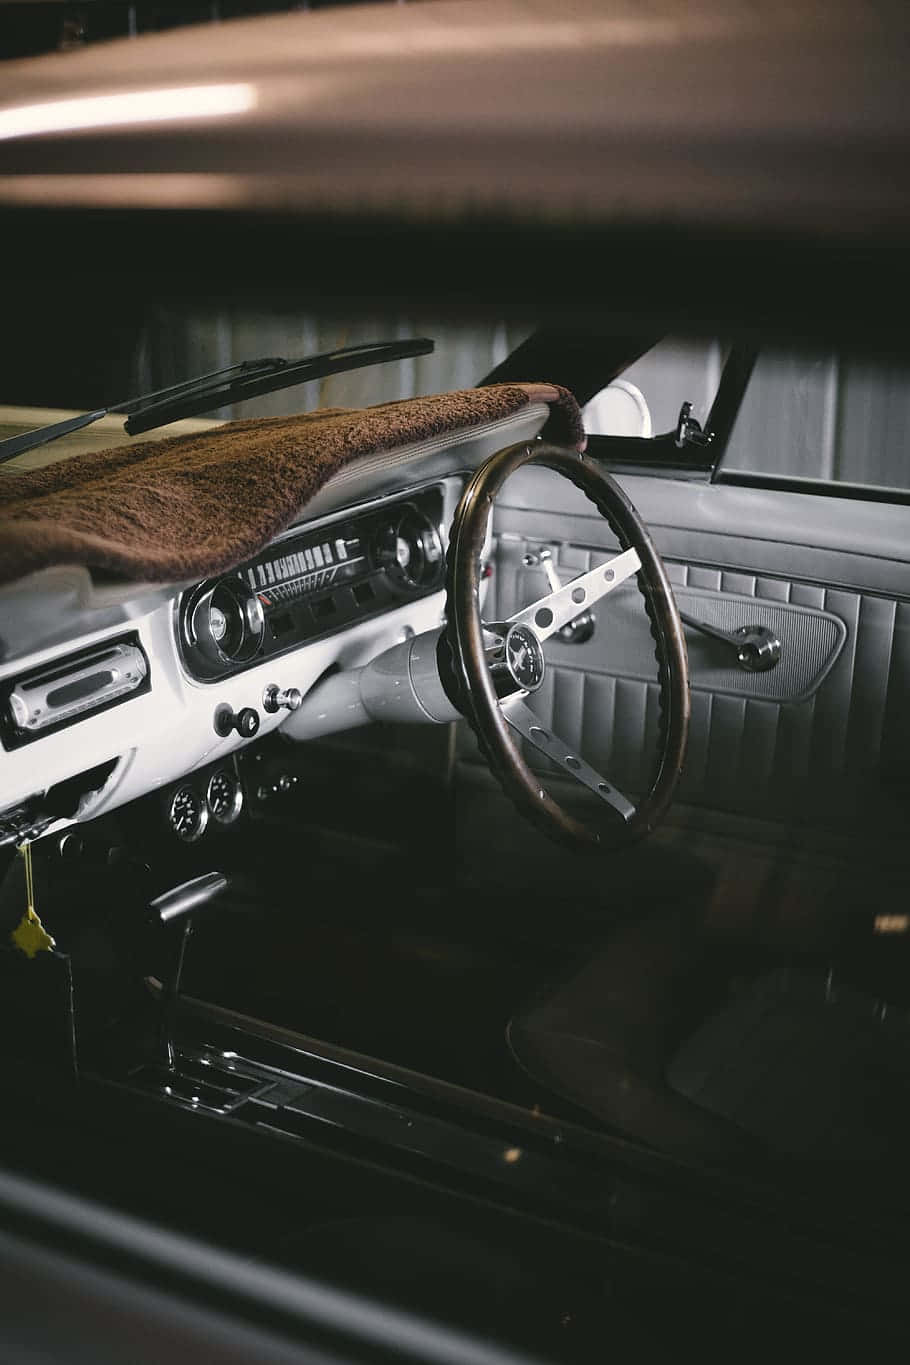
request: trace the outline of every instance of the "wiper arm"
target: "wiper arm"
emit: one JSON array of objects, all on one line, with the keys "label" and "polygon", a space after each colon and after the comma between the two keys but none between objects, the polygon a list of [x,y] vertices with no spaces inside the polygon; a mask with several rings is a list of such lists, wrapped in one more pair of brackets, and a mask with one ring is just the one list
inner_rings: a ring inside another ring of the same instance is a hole
[{"label": "wiper arm", "polygon": [[126,414],[124,429],[131,436],[225,405],[326,376],[387,362],[432,353],[435,342],[427,337],[402,340],[362,343],[293,361],[272,357],[240,362],[220,370],[9,438],[0,442],[0,463],[87,426],[110,414]]},{"label": "wiper arm", "polygon": [[[40,445],[46,444],[74,431],[87,427],[106,415],[136,413],[152,402],[177,399],[182,396],[205,392],[205,385],[219,381],[224,382],[228,376],[248,369],[258,372],[268,368],[284,367],[287,362],[277,357],[259,360],[240,362],[215,372],[193,378],[145,395],[72,417],[0,441],[0,464]],[[213,407],[221,406],[214,402]]]},{"label": "wiper arm", "polygon": [[173,390],[165,390],[142,399],[137,407],[133,407],[124,426],[127,433],[133,435],[154,429],[184,417],[191,416],[228,404],[326,376],[397,360],[428,354],[434,350],[436,342],[427,338],[357,344],[293,361],[277,358],[241,363],[239,374],[231,378],[231,370],[214,374],[197,381],[188,381],[183,392],[175,395]]}]

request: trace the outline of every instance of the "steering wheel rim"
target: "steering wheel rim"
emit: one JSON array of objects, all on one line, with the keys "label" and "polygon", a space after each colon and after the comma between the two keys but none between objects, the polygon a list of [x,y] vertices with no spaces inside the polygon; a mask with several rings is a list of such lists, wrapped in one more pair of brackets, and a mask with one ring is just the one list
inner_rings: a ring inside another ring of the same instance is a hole
[{"label": "steering wheel rim", "polygon": [[[577,451],[542,442],[509,446],[489,458],[467,484],[453,520],[447,559],[447,623],[441,639],[440,671],[452,701],[470,723],[487,763],[522,814],[550,837],[579,851],[596,852],[625,847],[653,830],[668,808],[684,763],[690,714],[688,662],[682,624],[663,564],[642,520],[620,485],[591,458]],[[546,632],[535,623],[547,603],[566,614],[566,596],[571,597],[573,617],[634,572],[645,603],[657,659],[660,705],[658,760],[647,792],[634,804],[542,727],[521,699],[526,692],[500,699],[494,684],[479,606],[483,550],[493,502],[508,477],[528,464],[541,465],[569,479],[593,502],[620,542],[621,554],[509,619],[511,623],[528,625],[536,636],[545,638],[559,627],[550,610]],[[601,798],[595,820],[581,821],[551,796],[523,756],[515,735],[522,736]],[[574,595],[590,587],[588,600]]]}]

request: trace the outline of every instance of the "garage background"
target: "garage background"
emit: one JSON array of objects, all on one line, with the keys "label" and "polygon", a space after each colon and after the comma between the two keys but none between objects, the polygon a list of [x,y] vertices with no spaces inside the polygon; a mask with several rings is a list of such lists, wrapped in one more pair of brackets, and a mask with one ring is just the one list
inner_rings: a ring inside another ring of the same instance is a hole
[{"label": "garage background", "polygon": [[[187,311],[178,300],[163,300],[152,309],[129,298],[99,297],[62,239],[58,249],[74,275],[73,301],[61,316],[34,315],[15,319],[16,342],[0,376],[0,403],[78,409],[105,405],[246,359],[275,355],[295,358],[363,341],[420,335],[436,338],[435,354],[311,383],[211,414],[222,418],[279,414],[328,406],[358,406],[475,385],[535,328],[531,299],[526,323],[442,323],[430,318],[325,318],[301,308],[308,273],[318,271],[318,261],[288,260],[288,283],[293,306]],[[910,372],[889,358],[768,352],[760,356],[724,461],[727,469],[903,490],[910,486]],[[306,0],[297,4],[218,0],[205,4],[123,3],[119,0],[0,4],[0,58],[13,59],[162,30],[225,22],[246,15],[326,8],[353,0]],[[717,387],[726,347],[719,341],[669,339],[638,361],[624,376],[644,394],[655,433],[674,428],[681,403],[689,400],[697,417],[704,422]],[[432,0],[386,0],[390,3],[426,3]],[[602,429],[592,415],[589,430]]]}]

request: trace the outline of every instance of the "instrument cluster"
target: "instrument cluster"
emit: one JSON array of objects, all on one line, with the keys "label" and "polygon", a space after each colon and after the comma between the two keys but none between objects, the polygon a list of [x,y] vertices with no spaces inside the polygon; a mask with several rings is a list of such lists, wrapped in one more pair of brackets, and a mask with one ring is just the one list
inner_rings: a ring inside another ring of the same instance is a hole
[{"label": "instrument cluster", "polygon": [[218,681],[308,642],[336,632],[364,618],[381,613],[440,589],[444,572],[444,551],[441,530],[443,503],[442,489],[436,485],[399,500],[309,528],[292,530],[252,560],[228,574],[201,583],[183,595],[179,609],[179,647],[186,670],[198,681]]}]

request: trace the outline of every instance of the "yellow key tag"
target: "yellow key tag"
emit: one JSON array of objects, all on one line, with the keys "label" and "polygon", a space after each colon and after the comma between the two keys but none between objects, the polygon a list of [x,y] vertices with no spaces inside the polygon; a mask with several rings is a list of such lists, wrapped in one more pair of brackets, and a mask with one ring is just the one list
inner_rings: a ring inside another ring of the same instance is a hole
[{"label": "yellow key tag", "polygon": [[12,942],[31,959],[40,951],[49,951],[55,947],[55,940],[46,932],[34,907],[34,893],[31,850],[31,846],[28,842],[19,846],[19,851],[22,855],[25,869],[27,908],[18,926],[10,935]]}]

